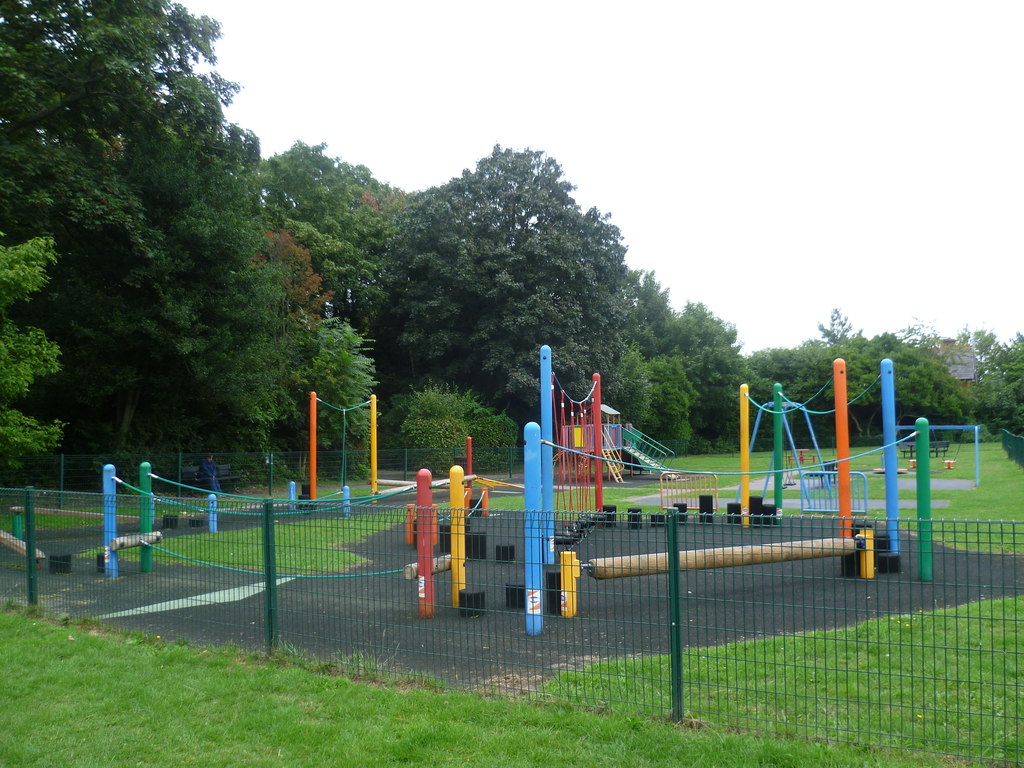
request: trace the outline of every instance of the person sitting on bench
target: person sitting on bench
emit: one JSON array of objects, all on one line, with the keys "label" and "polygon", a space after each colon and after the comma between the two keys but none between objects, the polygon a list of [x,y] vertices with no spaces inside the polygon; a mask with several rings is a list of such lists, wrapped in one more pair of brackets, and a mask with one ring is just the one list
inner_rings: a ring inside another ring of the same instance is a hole
[{"label": "person sitting on bench", "polygon": [[218,477],[218,468],[213,458],[212,454],[207,454],[200,462],[198,467],[197,478],[198,482],[205,487],[208,487],[212,492],[219,493],[222,491]]}]

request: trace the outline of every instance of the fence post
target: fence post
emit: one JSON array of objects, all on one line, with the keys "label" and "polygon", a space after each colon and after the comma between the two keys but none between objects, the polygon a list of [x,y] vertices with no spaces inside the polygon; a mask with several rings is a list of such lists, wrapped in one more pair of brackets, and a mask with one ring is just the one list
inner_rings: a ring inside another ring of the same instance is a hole
[{"label": "fence post", "polygon": [[930,454],[930,432],[928,419],[923,417],[916,420],[915,425],[917,432],[915,450],[917,459],[916,478],[919,545],[918,565],[919,579],[928,582],[932,581],[933,574],[931,505]]},{"label": "fence post", "polygon": [[[139,505],[139,528],[140,534],[152,533],[155,513],[152,491],[151,464],[144,461],[139,464],[139,488],[145,495],[140,496]],[[145,573],[151,573],[153,569],[153,552],[150,546],[142,546],[140,553],[140,572]]]},{"label": "fence post", "polygon": [[24,513],[24,531],[26,575],[26,596],[28,605],[33,606],[38,605],[38,585],[36,555],[36,545],[34,507],[34,488],[30,486],[25,489],[23,513]]},{"label": "fence post", "polygon": [[672,717],[676,723],[683,720],[683,693],[682,622],[680,600],[681,596],[677,509],[669,509],[666,513],[667,527],[668,577],[668,593],[670,604],[670,654]]},{"label": "fence post", "polygon": [[264,594],[264,621],[266,649],[268,653],[272,653],[276,646],[277,631],[276,556],[273,505],[273,499],[267,499],[263,501],[262,534],[265,585]]},{"label": "fence post", "polygon": [[268,469],[268,496],[273,496],[274,476],[274,456],[273,452],[266,453],[266,461]]}]

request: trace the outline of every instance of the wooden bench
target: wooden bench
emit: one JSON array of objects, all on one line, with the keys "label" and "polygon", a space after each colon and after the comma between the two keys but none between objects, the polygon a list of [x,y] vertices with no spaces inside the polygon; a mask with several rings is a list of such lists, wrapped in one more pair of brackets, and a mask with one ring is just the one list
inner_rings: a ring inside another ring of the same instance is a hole
[{"label": "wooden bench", "polygon": [[[199,465],[183,466],[181,483],[209,490],[209,482],[206,478],[199,479]],[[226,484],[243,479],[240,475],[232,474],[232,464],[219,464],[217,467],[217,478],[223,491]]]},{"label": "wooden bench", "polygon": [[[929,446],[929,452],[930,456],[937,458],[941,456],[946,456],[950,448],[950,441],[932,441]],[[911,459],[915,458],[916,452],[916,447],[914,443],[908,442],[900,446],[901,455],[905,458]]]}]

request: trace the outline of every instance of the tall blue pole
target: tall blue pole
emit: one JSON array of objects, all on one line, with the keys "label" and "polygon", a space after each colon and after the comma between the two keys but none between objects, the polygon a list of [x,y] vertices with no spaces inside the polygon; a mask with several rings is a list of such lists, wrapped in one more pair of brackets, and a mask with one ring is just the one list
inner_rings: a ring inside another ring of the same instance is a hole
[{"label": "tall blue pole", "polygon": [[544,563],[554,564],[554,489],[553,466],[554,462],[553,385],[552,353],[549,345],[543,345],[540,350],[540,409],[541,413],[540,434],[543,441],[540,447],[540,488],[541,496],[539,509],[544,512],[544,532],[546,545],[543,552]]},{"label": "tall blue pole", "polygon": [[543,632],[543,561],[544,539],[541,485],[542,465],[541,427],[535,422],[529,422],[524,429],[524,498],[525,506],[524,547],[526,607],[526,635],[537,636]]},{"label": "tall blue pole", "polygon": [[900,554],[899,530],[898,483],[898,464],[896,448],[896,414],[893,360],[886,358],[880,362],[883,438],[883,463],[885,483],[886,517],[890,552]]},{"label": "tall blue pole", "polygon": [[104,573],[107,577],[118,577],[118,552],[110,550],[109,545],[110,541],[117,537],[116,472],[115,466],[111,464],[105,464],[102,470],[103,518]]}]

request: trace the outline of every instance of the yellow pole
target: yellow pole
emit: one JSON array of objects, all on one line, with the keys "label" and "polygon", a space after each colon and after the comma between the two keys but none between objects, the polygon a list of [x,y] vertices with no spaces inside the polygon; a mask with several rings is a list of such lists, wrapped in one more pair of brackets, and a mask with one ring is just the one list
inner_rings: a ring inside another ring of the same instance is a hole
[{"label": "yellow pole", "polygon": [[317,497],[317,396],[315,391],[310,392],[309,411],[309,499],[314,501]]},{"label": "yellow pole", "polygon": [[866,528],[861,531],[861,534],[864,538],[864,548],[858,552],[858,556],[859,574],[860,578],[874,579],[876,567],[875,562],[874,529]]},{"label": "yellow pole", "polygon": [[376,395],[370,395],[370,473],[371,495],[376,495],[378,491],[377,437],[377,400]]},{"label": "yellow pole", "polygon": [[452,607],[459,607],[459,592],[466,587],[465,566],[465,511],[463,493],[464,470],[461,466],[455,465],[450,468],[449,487],[451,558],[451,569]]},{"label": "yellow pole", "polygon": [[561,590],[561,616],[566,617],[576,617],[578,609],[577,598],[577,581],[581,574],[580,562],[576,553],[572,551],[561,551],[559,555]]},{"label": "yellow pole", "polygon": [[740,389],[740,451],[741,491],[741,510],[743,527],[749,527],[750,485],[750,446],[749,403],[749,388],[748,384],[741,384]]}]

